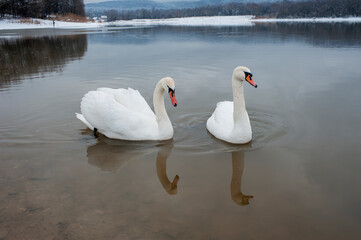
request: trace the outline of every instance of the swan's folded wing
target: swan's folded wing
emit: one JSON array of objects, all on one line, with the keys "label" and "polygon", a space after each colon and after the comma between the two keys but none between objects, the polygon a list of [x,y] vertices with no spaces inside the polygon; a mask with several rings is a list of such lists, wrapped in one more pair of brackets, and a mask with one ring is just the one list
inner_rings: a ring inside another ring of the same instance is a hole
[{"label": "swan's folded wing", "polygon": [[138,111],[133,111],[116,101],[113,95],[102,91],[91,91],[84,96],[81,103],[81,110],[84,117],[88,122],[102,133],[111,138],[116,138],[130,140],[135,140],[151,138],[152,136],[156,135],[155,132],[158,128],[155,115],[151,116]]},{"label": "swan's folded wing", "polygon": [[155,117],[155,115],[148,104],[138,90],[135,90],[131,88],[125,89],[121,88],[117,89],[105,88],[98,88],[97,91],[105,92],[114,96],[115,100],[125,107],[134,112],[139,112],[143,114],[147,115],[151,117]]},{"label": "swan's folded wing", "polygon": [[225,101],[217,103],[218,104],[216,108],[212,115],[207,121],[207,128],[211,133],[217,137],[225,135],[229,133],[232,129],[234,125],[233,118],[233,102]]},{"label": "swan's folded wing", "polygon": [[212,116],[217,124],[220,124],[228,126],[233,127],[233,102],[227,101],[222,101],[224,102],[219,102],[218,101],[217,106]]}]

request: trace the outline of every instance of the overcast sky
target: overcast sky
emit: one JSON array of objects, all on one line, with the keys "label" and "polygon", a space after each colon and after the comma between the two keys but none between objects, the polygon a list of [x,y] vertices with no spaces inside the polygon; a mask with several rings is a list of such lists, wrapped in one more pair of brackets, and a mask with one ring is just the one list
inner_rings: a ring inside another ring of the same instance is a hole
[{"label": "overcast sky", "polygon": [[[91,3],[101,2],[110,1],[117,1],[115,0],[84,0],[84,4]],[[181,1],[179,0],[154,0],[152,1],[163,2],[177,1]],[[181,0],[184,1],[195,1],[193,0]]]}]

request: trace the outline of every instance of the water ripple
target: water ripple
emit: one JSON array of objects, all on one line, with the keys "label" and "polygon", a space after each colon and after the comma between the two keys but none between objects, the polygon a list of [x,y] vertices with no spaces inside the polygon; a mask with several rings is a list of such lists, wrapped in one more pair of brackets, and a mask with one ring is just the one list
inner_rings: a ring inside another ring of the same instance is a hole
[{"label": "water ripple", "polygon": [[211,116],[211,112],[201,112],[185,114],[179,117],[174,124],[175,133],[174,136],[175,147],[186,152],[199,153],[231,152],[238,150],[254,150],[263,146],[269,142],[278,138],[287,133],[288,129],[284,119],[276,115],[257,110],[249,111],[253,133],[253,137],[251,142],[247,144],[239,145],[227,143],[216,138],[207,131],[206,124],[207,119]]}]

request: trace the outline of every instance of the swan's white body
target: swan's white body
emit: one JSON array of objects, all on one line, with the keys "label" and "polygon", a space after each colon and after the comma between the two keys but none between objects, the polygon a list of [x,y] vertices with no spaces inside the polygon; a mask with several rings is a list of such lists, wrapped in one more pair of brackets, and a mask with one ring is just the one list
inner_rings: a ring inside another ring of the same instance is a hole
[{"label": "swan's white body", "polygon": [[250,122],[248,114],[246,110],[243,89],[244,74],[241,73],[245,71],[250,72],[249,68],[243,67],[238,67],[234,70],[232,79],[233,97],[233,102],[227,101],[217,103],[216,108],[212,115],[207,121],[207,128],[209,132],[217,138],[230,143],[237,144],[242,144],[250,142],[252,138],[252,131]]},{"label": "swan's white body", "polygon": [[173,138],[173,128],[164,106],[164,90],[168,87],[174,88],[174,81],[170,78],[163,78],[157,84],[154,92],[153,99],[155,114],[151,109],[145,100],[138,91],[130,88],[124,89],[99,88],[95,91],[88,92],[83,98],[81,102],[81,114],[76,113],[77,118],[94,131],[94,127],[99,132],[110,138],[126,140],[165,140]]}]

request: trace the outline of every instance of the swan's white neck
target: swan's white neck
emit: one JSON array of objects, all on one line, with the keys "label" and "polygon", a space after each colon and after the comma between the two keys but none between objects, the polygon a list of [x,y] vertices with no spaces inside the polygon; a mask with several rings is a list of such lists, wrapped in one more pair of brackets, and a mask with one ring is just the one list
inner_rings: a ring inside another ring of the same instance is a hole
[{"label": "swan's white neck", "polygon": [[235,78],[233,75],[232,80],[233,98],[234,110],[233,108],[234,127],[235,127],[243,122],[241,121],[245,118],[247,118],[247,114],[245,104],[243,87],[243,83]]},{"label": "swan's white neck", "polygon": [[170,130],[173,137],[173,130],[172,125],[165,108],[164,99],[164,89],[162,85],[161,81],[159,81],[155,88],[153,96],[153,100],[154,110],[156,117],[156,118],[158,125],[159,130],[161,135],[165,134],[169,134]]}]

